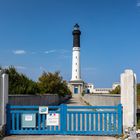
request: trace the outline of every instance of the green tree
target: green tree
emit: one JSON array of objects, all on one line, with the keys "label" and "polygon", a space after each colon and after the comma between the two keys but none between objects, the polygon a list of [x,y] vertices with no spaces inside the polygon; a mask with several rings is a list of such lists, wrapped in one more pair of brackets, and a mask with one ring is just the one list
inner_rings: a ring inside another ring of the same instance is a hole
[{"label": "green tree", "polygon": [[[58,94],[60,96],[65,96],[67,94],[71,94],[71,93],[67,85],[67,82],[64,80],[63,79],[59,72],[52,73],[48,72],[50,73],[43,72],[43,73],[39,78],[38,82],[35,82],[30,79],[25,75],[21,73],[19,73],[13,66],[9,66],[11,67],[4,69],[4,70],[9,76],[9,94],[37,94],[35,93],[41,94],[45,93]],[[1,66],[0,69],[2,69]]]},{"label": "green tree", "polygon": [[5,71],[9,76],[9,94],[36,94],[38,92],[38,88],[36,82],[35,82],[30,79],[25,75],[21,73],[17,72],[17,70],[12,66],[11,66],[7,69],[5,69]]},{"label": "green tree", "polygon": [[43,72],[41,76],[39,77],[38,82],[38,87],[40,91],[40,93],[44,94],[47,93],[54,94],[58,94],[60,96],[65,96],[67,94],[71,94],[70,90],[69,89],[65,80],[64,81],[61,75],[60,77],[60,72],[50,73],[51,72],[46,73],[48,72]]},{"label": "green tree", "polygon": [[110,94],[120,94],[120,86],[117,86],[114,90],[110,91]]}]

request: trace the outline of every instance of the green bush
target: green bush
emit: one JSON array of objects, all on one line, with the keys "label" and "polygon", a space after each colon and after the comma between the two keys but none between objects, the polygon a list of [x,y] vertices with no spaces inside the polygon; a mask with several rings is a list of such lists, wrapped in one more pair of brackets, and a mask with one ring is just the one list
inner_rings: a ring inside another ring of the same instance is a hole
[{"label": "green bush", "polygon": [[110,94],[120,94],[120,86],[117,86],[114,90],[110,91]]}]

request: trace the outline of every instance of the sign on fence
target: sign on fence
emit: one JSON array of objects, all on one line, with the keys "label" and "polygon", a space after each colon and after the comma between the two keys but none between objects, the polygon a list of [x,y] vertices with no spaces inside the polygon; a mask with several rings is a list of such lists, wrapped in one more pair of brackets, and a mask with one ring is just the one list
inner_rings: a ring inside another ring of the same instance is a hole
[{"label": "sign on fence", "polygon": [[48,107],[46,106],[40,106],[39,109],[39,114],[48,114]]},{"label": "sign on fence", "polygon": [[57,113],[49,113],[51,114],[47,114],[46,125],[49,126],[59,126],[59,114]]},{"label": "sign on fence", "polygon": [[22,128],[32,128],[36,127],[36,114],[22,114],[22,118],[21,116],[22,120]]}]

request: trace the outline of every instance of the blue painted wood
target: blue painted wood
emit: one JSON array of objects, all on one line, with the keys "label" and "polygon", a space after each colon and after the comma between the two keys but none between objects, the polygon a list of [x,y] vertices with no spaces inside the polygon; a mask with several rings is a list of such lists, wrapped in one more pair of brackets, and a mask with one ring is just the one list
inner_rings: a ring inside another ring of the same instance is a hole
[{"label": "blue painted wood", "polygon": [[66,134],[67,126],[67,106],[64,104],[61,105],[61,111],[62,109],[61,114],[61,119],[62,117],[61,122],[62,126],[61,124],[62,129],[61,129],[63,134]]},{"label": "blue painted wood", "polygon": [[115,132],[116,130],[116,112],[114,112],[113,117],[113,128]]},{"label": "blue painted wood", "polygon": [[38,112],[38,130],[42,129],[41,128],[41,116]]},{"label": "blue painted wood", "polygon": [[69,121],[68,119],[69,125],[69,131],[71,131],[72,127],[72,122],[71,124],[72,120],[71,122],[72,118],[72,114],[71,113],[67,113],[69,114]]},{"label": "blue painted wood", "polygon": [[104,131],[107,131],[107,113],[104,113]]},{"label": "blue painted wood", "polygon": [[[116,106],[68,106],[68,109],[115,109],[119,108]],[[90,110],[92,111],[94,110]]]},{"label": "blue painted wood", "polygon": [[[9,105],[9,109],[38,109],[40,107],[38,106],[20,106],[16,105],[18,106],[14,105]],[[53,109],[59,109],[61,107],[59,106],[49,106],[49,110],[50,108]]]},{"label": "blue painted wood", "polygon": [[[39,114],[39,106],[15,106],[7,105],[7,133],[10,134],[61,134],[61,135],[65,134],[86,135],[113,135],[122,134],[122,105],[120,104],[117,106],[69,106],[65,105],[55,106],[49,106],[49,113],[59,113],[60,115],[60,126],[46,126],[46,115],[44,114]],[[31,113],[29,114],[35,113],[36,115],[36,127],[32,128],[21,128],[21,115],[27,113]],[[118,121],[115,120],[118,119]]]},{"label": "blue painted wood", "polygon": [[109,113],[109,131],[113,130],[112,129],[111,122],[111,113]]},{"label": "blue painted wood", "polygon": [[6,109],[7,116],[6,114],[7,121],[6,128],[7,126],[6,133],[8,136],[10,134],[11,126],[11,118],[10,109],[10,105],[8,103],[6,107],[7,111]]},{"label": "blue painted wood", "polygon": [[91,131],[95,130],[94,129],[94,117],[93,116],[94,114],[92,112],[91,117]]},{"label": "blue painted wood", "polygon": [[30,114],[30,112],[34,113],[38,113],[38,110],[32,110],[34,111],[26,110],[13,110],[9,112],[14,114],[15,113],[19,113],[24,114],[22,113],[26,114]]},{"label": "blue painted wood", "polygon": [[64,127],[63,122],[64,124],[63,116],[64,112],[63,109],[64,111],[63,107],[64,108],[63,104],[61,105],[60,106],[61,110],[60,108],[60,125],[61,123],[60,128],[61,133],[62,133],[64,129]]},{"label": "blue painted wood", "polygon": [[98,131],[98,113],[95,113],[95,121],[96,119],[95,126],[95,131]]},{"label": "blue painted wood", "polygon": [[52,126],[51,129],[51,131],[55,131],[54,127],[55,128],[56,127]]},{"label": "blue painted wood", "polygon": [[86,114],[86,131],[89,131],[89,114]]},{"label": "blue painted wood", "polygon": [[64,104],[64,109],[63,107],[64,111],[64,113],[63,111],[64,115],[63,117],[64,121],[64,129],[63,134],[66,134],[67,128],[67,105]]},{"label": "blue painted wood", "polygon": [[[75,113],[75,112],[79,113],[83,113],[88,114],[95,113],[99,112],[97,113],[114,113],[114,111],[92,111],[94,112],[88,111],[79,111],[77,108],[76,111],[69,111],[67,112]],[[77,110],[78,110],[78,111],[77,112]]]},{"label": "blue painted wood", "polygon": [[81,118],[80,117],[80,113],[78,113],[78,131],[80,131],[80,130],[81,124],[80,126],[81,122],[80,124]]},{"label": "blue painted wood", "polygon": [[15,130],[15,114],[13,112],[12,117],[12,130]]},{"label": "blue painted wood", "polygon": [[44,131],[46,125],[45,118],[46,114],[43,114],[42,117],[42,123],[43,127],[42,127]]},{"label": "blue painted wood", "polygon": [[58,126],[56,126],[56,131],[58,131]]},{"label": "blue painted wood", "polygon": [[[70,135],[74,135],[72,134],[77,135],[115,135],[117,134],[114,132],[108,132],[110,131],[106,132],[102,132],[103,133],[101,134],[102,133],[98,131],[99,132],[92,131],[94,132],[88,131],[90,132],[82,131],[75,131],[77,132],[73,131],[68,131],[67,134]],[[11,130],[10,133],[13,134],[44,134],[44,135],[48,134],[52,134],[52,135],[56,134],[60,134],[61,136],[61,133],[57,131],[54,132],[52,131],[49,132],[44,130],[44,131],[39,130],[41,131],[37,130],[33,131],[28,130],[26,131],[21,131]]]},{"label": "blue painted wood", "polygon": [[19,113],[17,113],[16,116],[16,129],[19,130]]},{"label": "blue painted wood", "polygon": [[100,113],[100,131],[102,131],[103,127],[102,125],[104,124],[101,122],[103,122],[102,118],[103,120],[102,113]]},{"label": "blue painted wood", "polygon": [[73,113],[73,131],[76,131],[76,113]]},{"label": "blue painted wood", "polygon": [[118,134],[121,135],[122,133],[122,105],[120,103],[118,106]]},{"label": "blue painted wood", "polygon": [[85,115],[86,114],[82,113],[82,131],[85,131]]}]

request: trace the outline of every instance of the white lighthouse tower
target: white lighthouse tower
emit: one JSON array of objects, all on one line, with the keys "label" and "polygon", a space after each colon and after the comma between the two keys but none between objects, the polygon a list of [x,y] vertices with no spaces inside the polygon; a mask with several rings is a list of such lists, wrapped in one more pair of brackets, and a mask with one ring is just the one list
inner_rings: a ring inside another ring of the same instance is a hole
[{"label": "white lighthouse tower", "polygon": [[81,73],[80,58],[80,38],[81,32],[78,24],[75,24],[72,34],[73,34],[73,42],[72,57],[72,76],[71,80],[69,84],[70,86],[70,90],[71,90],[73,94],[78,94],[82,93],[84,84],[83,80],[81,78]]}]

